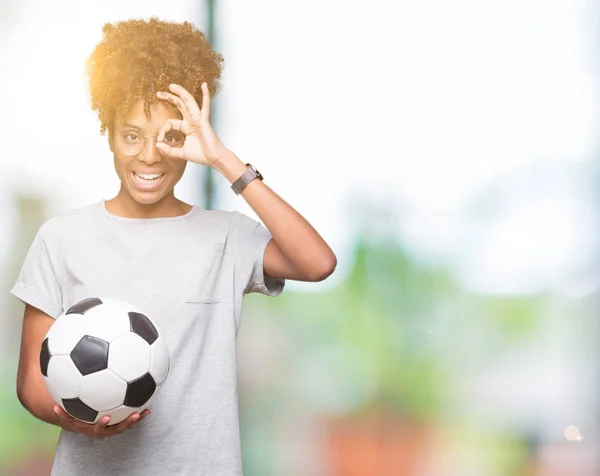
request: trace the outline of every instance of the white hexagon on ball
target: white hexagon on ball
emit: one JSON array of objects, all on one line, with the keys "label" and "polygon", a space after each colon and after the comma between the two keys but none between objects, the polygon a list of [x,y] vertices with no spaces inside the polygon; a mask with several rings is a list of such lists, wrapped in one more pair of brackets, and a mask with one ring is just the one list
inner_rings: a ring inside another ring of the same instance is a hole
[{"label": "white hexagon on ball", "polygon": [[47,334],[49,351],[52,356],[69,354],[76,345],[86,333],[84,322],[81,315],[73,314],[66,314],[57,318],[50,328]]},{"label": "white hexagon on ball", "polygon": [[148,343],[138,335],[133,333],[128,333],[110,342],[109,348],[108,368],[117,375],[127,382],[130,382],[141,377],[149,371],[150,367],[150,347]]},{"label": "white hexagon on ball", "polygon": [[47,388],[50,394],[56,403],[57,403],[62,406],[62,398],[60,394],[55,390],[51,380],[49,378],[45,377],[44,376],[44,380]]},{"label": "white hexagon on ball", "polygon": [[53,391],[63,399],[75,398],[78,397],[81,382],[83,377],[71,359],[68,355],[52,356],[48,365],[48,378],[52,383]]},{"label": "white hexagon on ball", "polygon": [[83,377],[79,394],[79,398],[88,406],[99,412],[103,412],[114,409],[122,405],[127,388],[127,383],[108,369]]},{"label": "white hexagon on ball", "polygon": [[86,333],[93,336],[109,342],[118,337],[125,334],[130,331],[130,323],[128,315],[123,308],[113,304],[103,304],[105,305],[93,308],[86,312],[83,318]]}]

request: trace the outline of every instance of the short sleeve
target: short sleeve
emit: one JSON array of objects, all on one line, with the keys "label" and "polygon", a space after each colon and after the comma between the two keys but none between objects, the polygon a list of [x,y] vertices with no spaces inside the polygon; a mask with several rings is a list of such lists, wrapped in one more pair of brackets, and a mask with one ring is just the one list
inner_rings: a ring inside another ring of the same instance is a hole
[{"label": "short sleeve", "polygon": [[243,290],[244,294],[256,292],[271,296],[278,296],[283,290],[286,281],[264,275],[264,254],[267,246],[272,236],[265,226],[239,212],[233,212],[232,228],[229,239],[235,250],[235,261],[236,279]]},{"label": "short sleeve", "polygon": [[20,300],[37,308],[56,319],[62,314],[62,298],[55,270],[55,266],[51,258],[51,249],[55,243],[43,225],[37,233],[26,256],[18,277],[11,293]]}]

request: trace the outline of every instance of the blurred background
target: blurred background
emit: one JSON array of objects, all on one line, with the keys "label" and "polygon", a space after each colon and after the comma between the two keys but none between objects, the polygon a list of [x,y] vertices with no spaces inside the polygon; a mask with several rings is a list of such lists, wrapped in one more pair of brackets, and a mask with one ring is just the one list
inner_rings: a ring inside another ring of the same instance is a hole
[{"label": "blurred background", "polygon": [[[418,1],[266,0],[77,1],[3,0],[0,4],[0,128],[4,133],[0,155],[0,223],[0,475],[48,476],[58,432],[55,428],[37,421],[20,407],[14,390],[23,307],[9,292],[39,224],[52,215],[112,197],[119,189],[107,143],[89,106],[83,63],[101,37],[101,24],[134,17],[190,21],[206,33],[225,58],[223,89],[213,102],[213,125],[225,144],[241,158],[258,166],[268,184],[306,217],[333,247],[339,259],[337,272],[325,282],[312,284],[289,283],[281,297],[247,296],[239,343],[241,421],[245,476],[583,476],[600,474],[599,253],[599,0],[440,0]],[[212,177],[199,167],[190,167],[176,191],[179,198],[202,206],[253,213],[221,177]]]}]

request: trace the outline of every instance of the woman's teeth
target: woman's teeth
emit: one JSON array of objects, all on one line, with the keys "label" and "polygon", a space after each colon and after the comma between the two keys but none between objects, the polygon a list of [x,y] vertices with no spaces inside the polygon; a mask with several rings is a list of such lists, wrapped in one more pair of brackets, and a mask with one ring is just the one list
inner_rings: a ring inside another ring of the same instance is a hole
[{"label": "woman's teeth", "polygon": [[140,174],[134,173],[134,176],[137,181],[143,184],[148,184],[150,185],[155,183],[159,180],[165,175],[163,174]]}]

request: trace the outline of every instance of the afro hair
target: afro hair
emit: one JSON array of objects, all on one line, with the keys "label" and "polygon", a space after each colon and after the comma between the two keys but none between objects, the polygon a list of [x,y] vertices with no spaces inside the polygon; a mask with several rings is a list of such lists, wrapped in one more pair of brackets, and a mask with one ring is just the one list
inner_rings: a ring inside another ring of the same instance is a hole
[{"label": "afro hair", "polygon": [[169,91],[168,85],[172,83],[178,84],[187,89],[201,106],[202,97],[201,84],[206,81],[211,97],[219,90],[224,57],[212,49],[204,34],[188,22],[176,23],[152,18],[148,20],[135,19],[104,25],[102,39],[96,46],[87,63],[92,109],[97,112],[101,125],[100,132],[111,131],[117,121],[124,118],[131,107],[139,101],[144,100],[144,112],[150,116],[150,105],[159,101],[156,95],[156,91]]}]

